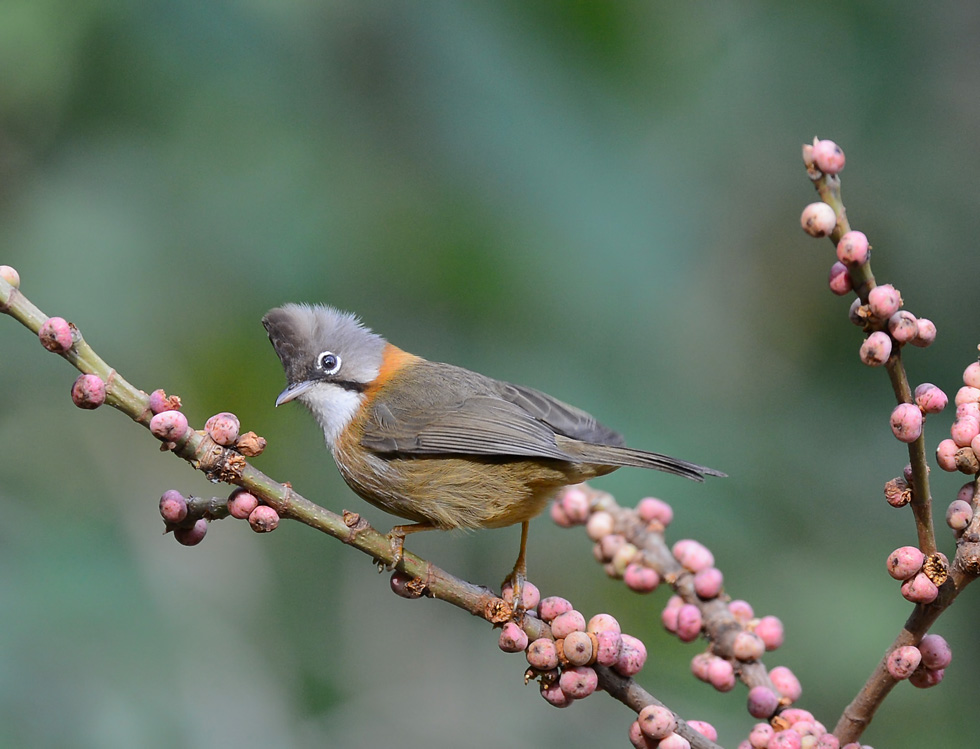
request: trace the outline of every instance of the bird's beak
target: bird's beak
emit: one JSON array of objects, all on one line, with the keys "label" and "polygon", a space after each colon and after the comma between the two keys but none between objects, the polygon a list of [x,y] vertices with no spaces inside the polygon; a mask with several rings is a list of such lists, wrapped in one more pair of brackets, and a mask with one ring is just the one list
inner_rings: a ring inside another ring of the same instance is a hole
[{"label": "bird's beak", "polygon": [[316,382],[308,380],[306,381],[301,381],[289,384],[278,396],[275,403],[276,407],[293,400],[309,390]]}]

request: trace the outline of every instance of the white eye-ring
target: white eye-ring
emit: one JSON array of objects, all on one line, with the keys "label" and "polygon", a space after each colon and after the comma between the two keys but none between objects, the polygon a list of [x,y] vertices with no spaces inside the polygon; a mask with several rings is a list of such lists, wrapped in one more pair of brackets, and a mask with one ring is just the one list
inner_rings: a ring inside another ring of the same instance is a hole
[{"label": "white eye-ring", "polygon": [[329,351],[324,351],[319,354],[316,359],[316,365],[324,374],[331,375],[336,374],[341,367],[341,358],[337,355]]}]

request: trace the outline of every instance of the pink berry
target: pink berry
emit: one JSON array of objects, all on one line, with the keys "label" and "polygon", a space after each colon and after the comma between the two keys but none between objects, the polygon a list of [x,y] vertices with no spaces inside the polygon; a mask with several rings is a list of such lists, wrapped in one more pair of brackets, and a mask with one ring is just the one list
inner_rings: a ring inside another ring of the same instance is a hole
[{"label": "pink berry", "polygon": [[680,609],[684,604],[683,599],[679,596],[675,595],[669,598],[661,614],[662,623],[669,632],[677,632],[677,620]]},{"label": "pink berry", "polygon": [[563,670],[559,680],[560,689],[571,699],[582,699],[592,694],[598,686],[598,678],[595,670],[587,666],[575,666]]},{"label": "pink berry", "polygon": [[586,524],[586,533],[591,540],[597,542],[607,535],[612,534],[615,528],[615,520],[611,513],[604,511],[596,511],[591,514]]},{"label": "pink berry", "polygon": [[717,690],[721,692],[727,692],[732,690],[736,683],[733,665],[728,661],[722,658],[715,658],[710,663],[708,669],[708,682]]},{"label": "pink berry", "polygon": [[248,521],[254,532],[261,533],[271,532],[276,529],[280,519],[279,515],[275,509],[267,505],[259,505],[248,515]]},{"label": "pink berry", "polygon": [[709,600],[715,598],[721,593],[723,581],[723,576],[720,570],[714,567],[710,567],[699,571],[695,574],[693,583],[695,591],[700,598],[704,600]]},{"label": "pink berry", "polygon": [[668,708],[657,705],[647,705],[639,712],[637,720],[642,734],[648,738],[656,740],[662,740],[677,729],[676,717]]},{"label": "pink berry", "polygon": [[802,721],[804,721],[812,723],[814,719],[812,714],[807,710],[800,708],[789,708],[782,711],[780,715],[793,727]]},{"label": "pink berry", "polygon": [[696,720],[690,720],[686,722],[690,728],[704,736],[710,741],[717,741],[718,736],[717,731],[711,724],[704,721]]},{"label": "pink berry", "polygon": [[581,487],[573,486],[565,490],[558,500],[561,504],[569,520],[574,524],[584,524],[588,518],[589,514],[590,504],[589,499],[585,491]]},{"label": "pink berry", "polygon": [[666,502],[660,499],[652,497],[647,497],[640,500],[637,506],[637,511],[641,519],[648,523],[655,521],[659,522],[665,528],[670,525],[673,519],[673,511],[671,506]]},{"label": "pink berry", "polygon": [[918,688],[929,688],[935,686],[941,682],[944,676],[944,669],[935,670],[926,668],[919,668],[909,679],[909,683]]},{"label": "pink berry", "polygon": [[899,647],[892,651],[888,656],[886,663],[886,667],[890,675],[897,680],[903,680],[909,678],[919,665],[921,659],[921,655],[918,649],[914,646],[909,645]]},{"label": "pink berry", "polygon": [[748,693],[747,708],[750,715],[755,718],[768,720],[775,712],[779,704],[779,697],[769,688],[761,685],[752,688]]},{"label": "pink berry", "polygon": [[849,265],[862,265],[868,261],[870,253],[870,248],[868,240],[866,236],[863,232],[851,230],[843,235],[837,245],[837,255],[838,259],[842,264]]},{"label": "pink berry", "polygon": [[937,462],[940,468],[945,471],[952,472],[957,470],[955,457],[958,447],[952,439],[947,438],[941,441],[938,446],[936,452]]},{"label": "pink berry", "polygon": [[563,598],[555,596],[550,596],[541,600],[538,607],[540,618],[546,622],[550,622],[561,614],[573,610],[572,604],[567,600]]},{"label": "pink berry", "polygon": [[192,546],[199,544],[205,536],[208,529],[208,522],[202,518],[196,521],[192,527],[179,527],[174,530],[174,537],[181,545]]},{"label": "pink berry", "polygon": [[75,381],[71,390],[71,397],[77,407],[88,410],[96,408],[104,403],[106,395],[105,383],[95,374],[82,374]]},{"label": "pink berry", "polygon": [[240,423],[238,417],[231,413],[227,412],[221,412],[210,417],[205,424],[205,429],[208,434],[218,445],[227,446],[233,446],[239,437]]},{"label": "pink berry", "polygon": [[638,639],[626,634],[621,635],[622,645],[620,656],[613,668],[622,676],[633,676],[639,672],[645,663],[647,656],[647,651],[645,645]]},{"label": "pink berry", "polygon": [[961,417],[956,419],[950,429],[950,436],[958,447],[963,447],[970,446],[973,440],[980,432],[980,420],[972,417]]},{"label": "pink berry", "polygon": [[257,497],[243,489],[240,488],[233,491],[227,502],[229,513],[232,517],[239,519],[247,519],[260,503]]},{"label": "pink berry", "polygon": [[772,651],[781,647],[784,641],[784,628],[781,620],[777,617],[769,615],[761,618],[756,625],[754,631],[762,640],[767,651]]},{"label": "pink berry", "polygon": [[787,729],[782,731],[776,732],[767,744],[767,749],[801,749],[802,745],[802,737],[796,732],[791,729]]},{"label": "pink berry", "polygon": [[167,396],[164,390],[158,388],[149,395],[149,409],[155,414],[170,410],[179,410],[182,404],[179,396],[175,395]]},{"label": "pink berry", "polygon": [[540,692],[542,697],[553,706],[560,708],[568,707],[574,700],[562,691],[558,681],[548,685],[542,684],[540,688]]},{"label": "pink berry", "polygon": [[707,682],[709,677],[709,672],[711,664],[718,657],[709,652],[701,652],[693,657],[690,665],[692,673],[696,678],[703,682]]},{"label": "pink berry", "polygon": [[539,638],[530,643],[526,651],[526,657],[529,664],[534,668],[540,671],[545,671],[558,667],[558,656],[556,646],[554,641],[548,638]]},{"label": "pink berry", "polygon": [[845,156],[843,151],[834,141],[823,139],[825,140],[816,140],[813,145],[811,154],[814,165],[821,171],[826,174],[833,175],[838,173],[844,168],[845,162]]},{"label": "pink berry", "polygon": [[936,338],[937,332],[936,328],[933,322],[924,318],[917,319],[917,336],[910,342],[917,347],[926,347],[932,344]]},{"label": "pink berry", "polygon": [[891,353],[892,345],[890,337],[885,333],[881,331],[875,331],[868,336],[862,344],[860,350],[860,357],[862,362],[869,366],[881,366],[887,361]]},{"label": "pink berry", "polygon": [[173,410],[162,412],[153,416],[150,421],[149,428],[152,434],[164,442],[177,442],[188,432],[188,422],[183,413]]},{"label": "pink berry", "polygon": [[840,749],[840,743],[836,736],[830,733],[824,733],[817,737],[817,742],[812,749]]},{"label": "pink berry", "polygon": [[599,613],[590,618],[587,625],[586,631],[597,634],[603,631],[613,631],[620,635],[621,629],[619,622],[612,615],[605,613]]},{"label": "pink berry", "polygon": [[14,288],[19,288],[20,284],[20,279],[19,274],[13,267],[6,265],[0,265],[0,277]]},{"label": "pink berry", "polygon": [[935,600],[938,595],[938,587],[923,572],[919,572],[911,578],[905,581],[900,589],[902,594],[909,602],[928,604]]},{"label": "pink berry", "polygon": [[738,622],[744,624],[751,620],[754,616],[754,611],[751,605],[746,601],[739,599],[734,599],[727,604],[730,612]]},{"label": "pink berry", "polygon": [[610,534],[603,537],[597,544],[598,549],[597,558],[601,561],[608,562],[612,560],[621,547],[627,543],[625,537],[620,534]]},{"label": "pink berry", "polygon": [[625,572],[626,568],[636,560],[639,555],[639,549],[633,544],[628,542],[620,546],[611,561],[611,565],[616,577],[622,577]]},{"label": "pink berry", "polygon": [[976,489],[976,485],[974,481],[969,481],[962,485],[957,495],[957,499],[969,503],[972,501]]},{"label": "pink berry", "polygon": [[945,669],[951,663],[952,655],[950,647],[944,638],[937,634],[927,634],[922,639],[918,647],[922,657],[922,666],[928,669],[934,670]]},{"label": "pink berry", "polygon": [[811,236],[818,238],[830,235],[836,227],[837,218],[833,208],[824,202],[816,202],[808,205],[802,212],[800,222],[804,231]]},{"label": "pink berry", "polygon": [[925,558],[924,554],[915,546],[903,546],[892,552],[887,559],[887,569],[890,576],[897,580],[907,580],[917,574],[921,568]]},{"label": "pink berry", "polygon": [[409,574],[396,569],[391,575],[389,579],[389,585],[392,592],[399,596],[410,600],[419,598],[424,594],[424,587],[418,585],[417,578]]},{"label": "pink berry", "polygon": [[597,641],[595,658],[597,663],[604,666],[610,667],[614,666],[619,659],[622,649],[622,638],[621,633],[610,630],[605,630],[594,633]]},{"label": "pink berry", "polygon": [[970,503],[963,500],[957,499],[952,502],[949,506],[946,513],[946,521],[948,526],[955,531],[962,531],[968,526],[973,516],[973,512]]},{"label": "pink berry", "polygon": [[73,344],[71,325],[62,317],[50,317],[40,327],[38,334],[39,339],[43,347],[49,351],[56,353],[63,353],[69,350]]},{"label": "pink berry", "polygon": [[888,321],[888,328],[891,335],[898,343],[903,344],[911,342],[916,336],[918,330],[917,321],[914,315],[904,310],[899,310],[890,317]]},{"label": "pink berry", "polygon": [[[953,402],[958,406],[967,403],[976,403],[980,402],[980,388],[965,385],[958,389]],[[965,414],[969,415],[973,414]]]},{"label": "pink berry", "polygon": [[732,648],[732,654],[738,661],[747,662],[756,660],[762,656],[766,649],[764,642],[758,635],[747,631],[742,631],[737,633],[733,641]]},{"label": "pink berry", "polygon": [[553,522],[560,527],[566,528],[570,528],[575,525],[567,515],[561,502],[556,500],[551,503],[549,513]]},{"label": "pink berry", "polygon": [[938,413],[944,410],[948,402],[946,394],[938,387],[931,383],[922,383],[916,387],[914,397],[916,404],[926,413]]},{"label": "pink berry", "polygon": [[965,368],[963,375],[964,384],[976,388],[980,388],[980,361],[972,363]]},{"label": "pink berry", "polygon": [[769,677],[777,691],[790,702],[796,702],[802,694],[802,688],[799,681],[789,668],[782,666],[777,666],[770,670]]},{"label": "pink berry", "polygon": [[922,412],[917,405],[909,403],[901,403],[893,409],[890,420],[891,429],[898,440],[907,443],[915,442],[921,434],[923,419]]},{"label": "pink berry", "polygon": [[626,567],[623,575],[623,579],[628,588],[636,592],[643,593],[649,593],[656,589],[660,581],[660,577],[656,570],[641,564],[633,563]]},{"label": "pink berry", "polygon": [[868,295],[868,305],[871,312],[875,317],[881,320],[887,320],[898,311],[902,304],[902,299],[898,290],[892,284],[882,284],[871,289]]},{"label": "pink berry", "polygon": [[678,610],[677,627],[677,636],[683,642],[691,642],[699,637],[703,625],[703,621],[701,613],[697,606],[690,604],[685,604]]},{"label": "pink berry", "polygon": [[577,631],[584,632],[586,628],[586,622],[583,615],[574,609],[563,613],[555,617],[551,622],[551,629],[552,633],[556,639],[561,639],[572,632]]},{"label": "pink berry", "polygon": [[[525,580],[522,589],[521,598],[525,611],[530,611],[536,609],[540,601],[540,592],[536,585],[530,582]],[[513,603],[513,583],[508,581],[502,587],[501,596],[507,603]]]},{"label": "pink berry", "polygon": [[749,743],[753,749],[765,749],[775,733],[774,727],[767,723],[758,723],[753,728],[749,735]]},{"label": "pink berry", "polygon": [[179,491],[171,489],[166,491],[161,497],[159,505],[159,511],[164,521],[171,525],[175,525],[181,522],[186,518],[188,511],[188,507],[186,499]]},{"label": "pink berry", "polygon": [[715,561],[712,553],[701,543],[691,539],[683,539],[676,542],[672,548],[672,554],[685,569],[695,573],[714,566]]},{"label": "pink berry", "polygon": [[512,621],[510,621],[504,624],[499,637],[498,645],[502,651],[510,653],[522,652],[527,649],[528,643],[528,636],[519,625]]},{"label": "pink berry", "polygon": [[659,743],[658,741],[645,737],[642,733],[638,721],[634,720],[630,726],[628,736],[630,743],[635,749],[656,749]]},{"label": "pink berry", "polygon": [[842,262],[835,262],[831,267],[828,276],[828,285],[833,294],[840,296],[844,296],[853,289],[848,269]]},{"label": "pink berry", "polygon": [[584,666],[593,661],[594,651],[593,640],[591,635],[583,631],[576,631],[568,634],[562,641],[562,651],[566,659],[572,666]]},{"label": "pink berry", "polygon": [[657,744],[658,749],[690,749],[690,742],[675,732],[671,734]]}]

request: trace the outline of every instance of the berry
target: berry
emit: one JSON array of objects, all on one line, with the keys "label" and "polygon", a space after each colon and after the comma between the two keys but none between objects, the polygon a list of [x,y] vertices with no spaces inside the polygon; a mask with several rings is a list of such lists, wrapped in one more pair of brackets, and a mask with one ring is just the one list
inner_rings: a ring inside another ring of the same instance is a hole
[{"label": "berry", "polygon": [[254,532],[261,533],[271,532],[277,528],[280,518],[278,512],[273,508],[267,505],[259,505],[248,515],[248,521]]},{"label": "berry", "polygon": [[401,597],[408,599],[416,599],[422,596],[424,592],[424,587],[417,584],[416,580],[413,576],[399,570],[395,570],[391,575],[389,579],[389,584],[392,592]]},{"label": "berry", "polygon": [[871,312],[875,317],[881,320],[886,320],[891,318],[899,309],[902,305],[902,299],[898,290],[892,284],[882,284],[871,289],[868,295],[868,305]]},{"label": "berry", "polygon": [[796,732],[791,729],[787,729],[782,731],[776,732],[767,744],[767,749],[801,749],[802,745],[802,737]]},{"label": "berry", "polygon": [[851,230],[843,235],[837,245],[837,256],[839,261],[846,265],[861,265],[867,262],[870,255],[870,246],[866,236],[863,232]]},{"label": "berry", "polygon": [[910,342],[917,347],[926,347],[932,344],[936,338],[937,332],[936,328],[933,322],[924,318],[917,319],[917,336]]},{"label": "berry", "polygon": [[528,643],[528,636],[519,625],[512,621],[508,621],[503,627],[500,634],[498,644],[502,651],[511,653],[522,652],[527,649]]},{"label": "berry", "polygon": [[193,546],[198,544],[202,541],[206,534],[208,529],[208,522],[202,518],[196,521],[193,526],[176,528],[174,531],[174,536],[178,543],[187,546]]},{"label": "berry", "polygon": [[594,636],[582,631],[576,631],[568,634],[562,641],[562,652],[566,660],[573,666],[584,666],[592,662],[595,652],[593,637]]},{"label": "berry", "polygon": [[646,705],[638,714],[637,722],[643,735],[653,740],[662,740],[675,731],[677,727],[676,717],[668,708],[657,705]]},{"label": "berry", "polygon": [[567,707],[572,704],[573,700],[561,690],[559,683],[557,681],[548,685],[542,684],[540,688],[541,696],[552,705],[559,708]]},{"label": "berry", "polygon": [[671,506],[663,500],[652,497],[647,497],[640,500],[637,506],[637,511],[641,519],[648,523],[655,521],[659,522],[665,528],[670,525],[673,519],[673,511]]},{"label": "berry", "polygon": [[150,393],[148,405],[151,411],[156,414],[169,410],[179,410],[182,404],[180,397],[175,395],[167,396],[164,390],[158,389]]},{"label": "berry", "polygon": [[[610,512],[604,511],[598,511],[591,514],[586,524],[586,533],[591,540],[597,542],[607,535],[612,534],[615,528],[615,520]],[[553,506],[558,506],[556,502]]]},{"label": "berry", "polygon": [[628,588],[636,592],[643,593],[649,593],[656,589],[660,582],[660,577],[656,570],[641,564],[633,563],[628,565],[624,571],[623,579]]},{"label": "berry", "polygon": [[734,668],[730,662],[720,657],[715,657],[710,663],[708,667],[708,682],[717,690],[721,692],[727,692],[732,690],[736,683]]},{"label": "berry", "polygon": [[911,313],[904,310],[899,310],[888,319],[888,328],[889,332],[898,343],[903,344],[911,342],[916,336],[918,331],[916,317]]},{"label": "berry", "polygon": [[845,295],[853,289],[847,266],[840,262],[835,262],[831,267],[828,276],[828,284],[830,289],[835,295],[840,296]]},{"label": "berry", "polygon": [[222,446],[233,446],[238,439],[240,427],[240,423],[237,416],[228,412],[221,412],[210,417],[205,424],[205,430],[214,442]]},{"label": "berry", "polygon": [[96,408],[104,403],[106,395],[105,383],[95,374],[82,374],[75,381],[71,390],[71,397],[77,407],[89,410]]},{"label": "berry", "polygon": [[595,653],[595,661],[601,665],[609,667],[614,666],[619,659],[622,651],[622,638],[621,633],[610,630],[604,630],[599,632],[595,633],[596,642]]},{"label": "berry", "polygon": [[811,156],[814,164],[818,169],[826,174],[833,175],[838,173],[844,168],[845,162],[845,156],[843,151],[834,141],[823,139],[825,140],[815,140],[812,149]]},{"label": "berry", "polygon": [[612,567],[617,577],[622,577],[626,569],[639,555],[639,550],[634,544],[627,542],[620,546],[614,555],[611,561]]},{"label": "berry", "polygon": [[938,595],[938,587],[923,572],[919,572],[904,582],[901,588],[902,595],[910,602],[928,604],[935,600]]},{"label": "berry", "polygon": [[732,646],[732,653],[736,659],[743,662],[747,662],[756,660],[762,656],[767,649],[762,639],[756,634],[746,631],[741,631],[735,636]]},{"label": "berry", "polygon": [[860,350],[860,357],[862,362],[869,366],[881,366],[887,361],[891,353],[892,345],[890,337],[885,333],[881,331],[875,331],[868,336],[862,344]]},{"label": "berry", "polygon": [[616,663],[613,667],[620,675],[629,677],[638,673],[642,668],[645,663],[647,656],[647,651],[645,646],[639,639],[626,634],[621,635],[622,645],[620,656]]},{"label": "berry", "polygon": [[761,618],[756,625],[754,631],[762,640],[767,651],[772,651],[778,648],[783,644],[784,638],[784,629],[781,620],[777,617],[769,615]]},{"label": "berry", "polygon": [[685,569],[695,573],[714,566],[714,556],[704,545],[694,540],[688,539],[683,539],[676,542],[672,548],[672,554]]},{"label": "berry", "polygon": [[612,615],[604,613],[600,613],[591,617],[587,625],[586,631],[597,634],[604,631],[613,631],[618,634],[621,634],[621,628],[619,623]]},{"label": "berry", "polygon": [[909,645],[899,647],[892,651],[888,656],[886,663],[886,667],[890,675],[897,680],[903,680],[909,678],[919,665],[921,658],[920,651],[914,646]]},{"label": "berry", "polygon": [[922,666],[927,669],[934,670],[938,670],[945,669],[951,663],[952,655],[950,647],[944,638],[937,634],[927,634],[922,639],[918,647],[922,657]]},{"label": "berry", "polygon": [[840,743],[836,736],[830,733],[825,733],[818,736],[817,742],[812,749],[840,749]]},{"label": "berry", "polygon": [[963,378],[964,384],[976,388],[980,388],[980,362],[973,362],[964,369]]},{"label": "berry", "polygon": [[747,708],[750,715],[755,718],[768,720],[775,712],[779,704],[779,697],[769,688],[761,685],[752,688],[748,693],[747,704]]},{"label": "berry", "polygon": [[938,446],[936,452],[937,463],[941,469],[950,472],[957,470],[956,461],[955,457],[958,447],[952,439],[947,438],[941,441]]},{"label": "berry", "polygon": [[245,490],[239,488],[232,492],[227,502],[229,513],[232,517],[239,519],[247,519],[259,504],[258,498]]},{"label": "berry", "polygon": [[712,662],[718,657],[709,652],[702,652],[693,657],[690,665],[692,673],[697,679],[704,682],[708,681],[709,670]]},{"label": "berry", "polygon": [[161,497],[159,505],[159,509],[161,516],[166,523],[173,525],[180,523],[186,518],[188,511],[188,507],[186,499],[179,491],[171,489],[166,491]]},{"label": "berry", "polygon": [[699,571],[695,574],[693,583],[695,591],[700,598],[706,600],[716,598],[722,590],[723,578],[721,571],[714,567],[710,567]]},{"label": "berry", "polygon": [[690,742],[685,739],[676,733],[672,733],[658,743],[658,749],[690,749]]},{"label": "berry", "polygon": [[749,735],[749,743],[753,749],[765,749],[775,733],[775,729],[767,723],[758,723],[753,728]]},{"label": "berry", "polygon": [[47,319],[40,327],[38,334],[39,339],[43,347],[49,351],[56,353],[63,353],[69,350],[73,344],[71,325],[62,317],[53,317]]},{"label": "berry", "polygon": [[909,403],[901,403],[894,408],[891,414],[890,423],[893,433],[898,440],[907,443],[913,442],[921,436],[923,419],[922,412],[917,405]]},{"label": "berry", "polygon": [[583,615],[574,609],[563,613],[555,617],[551,622],[551,631],[555,638],[560,639],[575,631],[579,631],[584,632],[586,628],[586,622]]},{"label": "berry", "polygon": [[949,527],[955,531],[962,531],[967,527],[972,519],[973,513],[970,503],[963,500],[957,499],[952,502],[949,506],[946,513],[946,522]]},{"label": "berry", "polygon": [[[536,609],[540,601],[540,592],[536,585],[530,582],[525,580],[522,588],[522,592],[521,596],[523,605],[525,611],[530,611]],[[508,581],[502,587],[501,596],[507,603],[513,603],[513,583]]]},{"label": "berry", "polygon": [[717,740],[718,736],[717,731],[711,724],[704,721],[696,720],[687,721],[689,727],[707,738],[708,740],[713,742]]},{"label": "berry", "polygon": [[950,429],[950,436],[958,447],[965,447],[970,446],[973,440],[980,432],[980,419],[968,416],[956,418]]},{"label": "berry", "polygon": [[800,222],[804,231],[811,236],[819,238],[830,235],[836,227],[837,218],[833,208],[824,202],[816,202],[808,205],[802,212]]},{"label": "berry", "polygon": [[777,666],[770,670],[769,677],[777,691],[790,702],[796,702],[802,694],[802,688],[799,681],[789,668],[782,666]]},{"label": "berry", "polygon": [[895,580],[907,580],[917,574],[920,570],[925,558],[924,554],[915,546],[904,546],[897,549],[890,554],[886,563],[888,572]]},{"label": "berry", "polygon": [[188,421],[182,412],[171,410],[154,415],[149,422],[149,428],[152,434],[164,442],[176,442],[182,438],[188,430]]},{"label": "berry", "polygon": [[909,683],[918,688],[929,688],[935,686],[941,682],[944,676],[944,669],[937,670],[925,668],[916,671],[909,679]]},{"label": "berry", "polygon": [[752,606],[746,601],[739,599],[734,599],[727,604],[730,612],[738,622],[744,624],[751,620],[754,616],[754,612]]},{"label": "berry", "polygon": [[574,526],[574,523],[570,520],[566,514],[563,506],[560,501],[557,500],[551,503],[549,513],[553,522],[560,527],[566,528],[570,528]]},{"label": "berry", "polygon": [[683,642],[693,642],[699,635],[703,625],[703,621],[701,613],[697,606],[690,604],[683,604],[678,611],[676,635]]},{"label": "berry", "polygon": [[539,638],[530,643],[526,651],[526,657],[529,664],[534,668],[540,671],[545,671],[558,667],[558,658],[557,649],[554,641],[548,638]]},{"label": "berry", "polygon": [[661,614],[661,619],[664,626],[668,631],[676,633],[677,629],[678,614],[681,608],[684,604],[683,599],[679,596],[675,595],[670,597]]},{"label": "berry", "polygon": [[926,413],[938,413],[944,410],[948,402],[946,394],[938,387],[930,383],[922,383],[916,387],[914,397],[916,404]]},{"label": "berry", "polygon": [[19,274],[13,267],[6,265],[0,265],[0,278],[1,278],[15,288],[19,288],[20,284],[20,279]]},{"label": "berry", "polygon": [[958,406],[967,403],[976,403],[980,402],[980,388],[965,385],[958,389],[953,402]]},{"label": "berry", "polygon": [[567,600],[563,598],[555,596],[550,596],[541,600],[538,607],[540,618],[546,622],[550,622],[561,614],[573,610],[572,604]]},{"label": "berry", "polygon": [[559,680],[559,685],[562,692],[571,699],[582,699],[593,693],[598,685],[598,678],[595,670],[587,666],[575,666],[563,670]]},{"label": "berry", "polygon": [[577,525],[585,523],[589,515],[590,503],[587,495],[585,491],[579,487],[575,486],[565,490],[558,500],[561,504],[566,516],[570,522]]}]

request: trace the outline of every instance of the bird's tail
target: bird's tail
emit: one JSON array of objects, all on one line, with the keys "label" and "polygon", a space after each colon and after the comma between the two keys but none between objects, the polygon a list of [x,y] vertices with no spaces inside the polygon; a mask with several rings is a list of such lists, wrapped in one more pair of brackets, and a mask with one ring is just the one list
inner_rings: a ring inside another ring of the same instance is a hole
[{"label": "bird's tail", "polygon": [[726,477],[725,473],[700,465],[661,454],[622,446],[605,445],[585,443],[570,439],[567,444],[559,444],[562,450],[573,454],[584,462],[617,467],[639,467],[661,471],[701,482],[707,476]]}]

